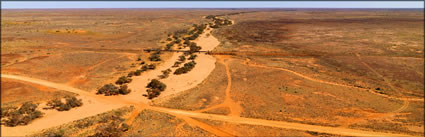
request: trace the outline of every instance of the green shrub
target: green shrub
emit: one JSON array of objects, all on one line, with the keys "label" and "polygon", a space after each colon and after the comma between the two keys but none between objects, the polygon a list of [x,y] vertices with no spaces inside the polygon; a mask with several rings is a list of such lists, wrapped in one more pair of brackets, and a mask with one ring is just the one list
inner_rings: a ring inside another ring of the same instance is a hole
[{"label": "green shrub", "polygon": [[190,61],[192,62],[185,63],[183,67],[176,69],[174,73],[176,75],[178,75],[186,73],[190,71],[195,67],[196,63],[194,61]]},{"label": "green shrub", "polygon": [[168,70],[163,70],[162,72],[163,74],[158,77],[161,79],[163,79],[168,77],[171,72],[171,69],[166,69]]},{"label": "green shrub", "polygon": [[186,59],[184,55],[180,55],[182,56],[179,56],[179,60],[180,62],[184,62]]},{"label": "green shrub", "polygon": [[158,80],[156,79],[152,79],[150,83],[149,82],[147,86],[146,87],[146,88],[157,89],[161,91],[164,91],[166,89],[166,85]]},{"label": "green shrub", "polygon": [[126,95],[130,93],[131,92],[130,88],[129,90],[127,85],[121,85],[119,90],[119,94]]},{"label": "green shrub", "polygon": [[[38,104],[34,104],[31,102],[26,102],[19,107],[20,108],[14,107],[8,107],[4,111],[2,107],[2,114],[1,124],[4,125],[12,127],[20,125],[26,125],[36,118],[39,118],[43,116],[43,113],[37,110]],[[4,114],[6,115],[3,116],[3,113]]]},{"label": "green shrub", "polygon": [[119,85],[121,85],[125,83],[130,83],[132,81],[131,77],[123,76],[121,76],[115,83]]},{"label": "green shrub", "polygon": [[107,84],[100,88],[96,94],[104,94],[105,96],[118,95],[119,91],[119,88],[111,83]]},{"label": "green shrub", "polygon": [[188,59],[191,60],[195,60],[197,56],[198,55],[193,54],[192,53]]}]

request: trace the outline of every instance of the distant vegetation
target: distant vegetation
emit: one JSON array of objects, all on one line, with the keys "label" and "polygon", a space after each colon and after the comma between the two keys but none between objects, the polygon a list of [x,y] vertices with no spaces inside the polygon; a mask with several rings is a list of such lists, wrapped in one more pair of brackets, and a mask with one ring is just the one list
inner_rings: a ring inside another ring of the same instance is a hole
[{"label": "distant vegetation", "polygon": [[20,108],[14,107],[9,107],[1,108],[1,124],[3,125],[12,127],[20,125],[25,125],[29,124],[32,120],[39,118],[43,116],[43,113],[38,110],[37,111],[38,104],[35,104],[31,102],[26,102],[19,107]]}]

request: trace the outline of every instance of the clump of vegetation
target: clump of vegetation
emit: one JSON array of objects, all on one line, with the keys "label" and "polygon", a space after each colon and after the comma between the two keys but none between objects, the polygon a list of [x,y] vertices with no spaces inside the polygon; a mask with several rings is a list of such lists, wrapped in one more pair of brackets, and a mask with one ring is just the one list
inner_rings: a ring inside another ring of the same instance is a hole
[{"label": "clump of vegetation", "polygon": [[191,62],[185,63],[183,67],[176,69],[174,73],[176,75],[178,75],[186,73],[190,71],[195,67],[196,63],[197,62],[192,61]]},{"label": "clump of vegetation", "polygon": [[163,79],[168,77],[171,72],[171,69],[166,69],[168,70],[163,70],[162,72],[163,74],[158,77],[161,79]]},{"label": "clump of vegetation", "polygon": [[160,54],[162,53],[159,51],[152,53],[150,57],[149,58],[150,61],[161,61]]},{"label": "clump of vegetation", "polygon": [[154,98],[160,95],[160,92],[164,91],[166,89],[166,85],[158,80],[156,79],[152,79],[150,83],[148,83],[147,87],[146,85],[147,90],[146,90],[148,94],[143,96],[147,96],[150,99]]},{"label": "clump of vegetation", "polygon": [[111,83],[107,84],[100,88],[96,94],[104,94],[105,96],[118,95],[120,94],[125,95],[131,92],[131,90],[127,88],[129,87],[126,85],[121,85],[118,89],[118,87]]},{"label": "clump of vegetation", "polygon": [[192,53],[188,59],[193,61],[194,60],[196,59],[197,55],[193,54]]},{"label": "clump of vegetation", "polygon": [[201,47],[199,46],[197,46],[197,44],[192,42],[192,44],[191,42],[189,49],[190,47],[189,52],[192,53],[197,52],[201,50]]},{"label": "clump of vegetation", "polygon": [[176,61],[174,65],[171,67],[179,67],[180,64],[184,62]]},{"label": "clump of vegetation", "polygon": [[123,76],[121,76],[115,83],[119,85],[125,84],[126,83],[130,83],[132,81],[131,77]]},{"label": "clump of vegetation", "polygon": [[122,133],[128,131],[129,129],[129,125],[126,124],[121,122],[122,121],[111,121],[113,122],[106,123],[99,125],[96,129],[97,132],[95,134],[88,136],[91,137],[117,137],[122,136]]},{"label": "clump of vegetation", "polygon": [[61,99],[57,98],[52,100],[47,103],[48,108],[44,108],[47,109],[55,109],[59,111],[67,111],[71,109],[72,108],[79,107],[83,105],[83,103],[81,99],[77,99],[76,97],[72,96],[66,96],[65,99],[65,103],[62,102]]},{"label": "clump of vegetation", "polygon": [[157,67],[156,66],[155,64],[150,64],[148,65],[143,65],[141,69],[141,71],[145,71],[151,69],[149,70],[153,70]]},{"label": "clump of vegetation", "polygon": [[184,55],[180,55],[182,56],[179,56],[179,60],[180,62],[184,62],[186,59]]},{"label": "clump of vegetation", "polygon": [[42,117],[43,113],[38,110],[37,111],[38,104],[35,104],[31,102],[26,102],[19,107],[20,108],[15,107],[11,107],[1,108],[1,124],[4,125],[8,126],[13,127],[20,125],[26,125],[30,123],[34,119]]}]

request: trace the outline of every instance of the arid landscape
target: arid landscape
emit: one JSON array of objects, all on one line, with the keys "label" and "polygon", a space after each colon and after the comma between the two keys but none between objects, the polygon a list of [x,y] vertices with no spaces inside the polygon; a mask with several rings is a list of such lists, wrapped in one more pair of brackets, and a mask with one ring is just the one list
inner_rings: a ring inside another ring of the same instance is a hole
[{"label": "arid landscape", "polygon": [[1,136],[424,136],[424,9],[419,9],[1,9]]}]

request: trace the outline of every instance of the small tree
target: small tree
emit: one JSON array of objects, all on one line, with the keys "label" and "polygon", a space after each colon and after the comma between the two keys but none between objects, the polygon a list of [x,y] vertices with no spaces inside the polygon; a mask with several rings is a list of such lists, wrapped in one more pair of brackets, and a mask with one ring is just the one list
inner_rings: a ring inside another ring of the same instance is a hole
[{"label": "small tree", "polygon": [[186,59],[184,55],[180,55],[182,56],[179,56],[179,61],[184,62]]},{"label": "small tree", "polygon": [[111,83],[105,85],[101,88],[100,88],[96,94],[105,94],[105,96],[117,95],[119,91],[119,88]]},{"label": "small tree", "polygon": [[129,94],[131,92],[130,88],[129,90],[127,85],[121,85],[119,91],[120,94],[125,95]]},{"label": "small tree", "polygon": [[191,60],[195,60],[197,56],[198,55],[193,54],[192,53],[188,59]]},{"label": "small tree", "polygon": [[125,76],[121,76],[115,83],[121,85],[125,83],[129,83],[133,80],[129,77]]},{"label": "small tree", "polygon": [[145,87],[153,89],[157,89],[161,91],[164,91],[166,89],[166,85],[158,80],[156,79],[152,79],[150,83],[147,83],[149,84]]}]

